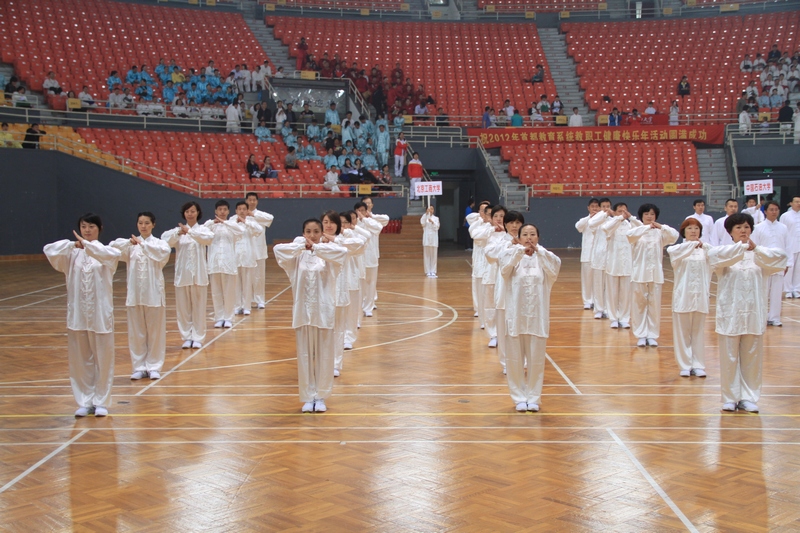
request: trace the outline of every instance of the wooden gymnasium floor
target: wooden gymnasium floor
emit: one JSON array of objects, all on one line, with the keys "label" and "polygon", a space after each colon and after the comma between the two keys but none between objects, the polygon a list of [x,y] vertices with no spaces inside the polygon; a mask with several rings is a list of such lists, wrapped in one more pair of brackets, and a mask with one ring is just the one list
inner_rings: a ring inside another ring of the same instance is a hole
[{"label": "wooden gymnasium floor", "polygon": [[291,295],[286,278],[271,258],[268,264],[268,307],[224,331],[212,329],[203,349],[182,351],[174,322],[172,267],[168,266],[168,352],[162,380],[131,382],[124,307],[124,264],[116,275],[116,376],[111,417],[73,419],[75,406],[67,380],[64,278],[42,261],[0,263],[0,529],[7,531],[522,531],[800,531],[800,373],[798,361],[800,306],[796,300],[784,303],[784,327],[767,330],[762,414],[720,414],[717,352],[712,317],[708,321],[708,379],[680,378],[673,359],[669,305],[671,284],[664,289],[661,347],[638,350],[629,331],[616,331],[581,309],[577,252],[558,251],[565,261],[554,291],[542,413],[516,414],[494,351],[472,315],[467,252],[452,250],[440,257],[438,281],[423,277],[421,260],[383,258],[380,271],[378,311],[363,323],[357,348],[346,354],[343,375],[337,379],[327,415],[301,414],[297,393]]}]

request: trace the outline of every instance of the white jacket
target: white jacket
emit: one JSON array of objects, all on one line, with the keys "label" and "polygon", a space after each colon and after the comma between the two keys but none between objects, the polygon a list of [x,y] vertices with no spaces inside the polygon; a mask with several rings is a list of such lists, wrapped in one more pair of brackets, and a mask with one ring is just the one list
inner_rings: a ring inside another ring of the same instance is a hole
[{"label": "white jacket", "polygon": [[213,234],[209,228],[197,223],[185,234],[181,234],[179,227],[164,232],[161,237],[168,245],[176,249],[176,256],[174,268],[174,286],[181,287],[196,285],[208,286],[208,275],[206,261],[207,246],[213,241]]},{"label": "white jacket", "polygon": [[[504,248],[508,234],[505,232],[496,231],[496,227],[491,225],[492,232],[488,239],[484,248],[484,254],[486,263],[482,278],[482,284],[487,285],[495,285],[498,275],[498,256],[489,254],[489,251],[499,246]],[[493,302],[485,302],[488,308]]]},{"label": "white jacket", "polygon": [[790,267],[794,264],[792,255],[788,255],[788,235],[789,231],[785,224],[779,221],[771,222],[765,219],[763,223],[757,225],[752,234],[751,238],[756,245],[768,248],[776,248],[787,252],[787,266]]},{"label": "white jacket", "polygon": [[664,283],[663,268],[663,248],[676,242],[679,236],[678,231],[666,225],[661,225],[661,229],[655,229],[643,224],[628,231],[627,237],[632,246],[632,263],[631,282],[646,283],[652,282],[662,284]]},{"label": "white jacket", "polygon": [[423,246],[438,247],[438,233],[440,226],[439,218],[434,215],[429,215],[426,213],[421,216],[420,222],[423,228]]},{"label": "white jacket", "polygon": [[765,221],[765,216],[758,205],[753,207],[742,209],[742,213],[748,214],[752,216],[756,225],[761,223]]},{"label": "white jacket", "polygon": [[347,249],[347,255],[337,278],[336,291],[336,307],[347,307],[350,303],[350,291],[358,290],[360,283],[357,267],[356,257],[363,254],[368,239],[362,234],[350,229],[344,229],[336,238],[335,243]]},{"label": "white jacket", "polygon": [[494,231],[494,227],[490,223],[484,222],[479,213],[472,213],[467,216],[467,220],[470,225],[469,230],[470,235],[473,240],[472,269],[472,277],[482,279],[487,265],[484,248],[486,246],[488,239]]},{"label": "white jacket", "polygon": [[215,220],[209,220],[203,225],[214,233],[213,239],[208,248],[207,264],[209,274],[221,274],[238,275],[237,257],[235,243],[243,237],[243,229],[236,221],[232,220],[225,221],[224,223],[216,223]]},{"label": "white jacket", "polygon": [[591,216],[588,215],[580,219],[575,225],[576,230],[582,234],[582,241],[580,262],[585,263],[591,262],[592,250],[593,244],[595,237],[595,232],[596,228],[590,228],[589,223]]},{"label": "white jacket", "polygon": [[724,215],[715,221],[714,226],[714,231],[713,231],[710,243],[712,246],[729,245],[734,243],[732,239],[724,227],[725,221],[728,217],[728,215]]},{"label": "white jacket", "polygon": [[612,276],[630,276],[632,272],[632,248],[630,243],[627,238],[628,231],[633,228],[640,226],[641,222],[632,216],[626,221],[623,216],[619,215],[608,219],[601,227],[607,240],[607,251],[606,272]]},{"label": "white jacket", "polygon": [[368,230],[373,236],[367,241],[364,257],[364,263],[366,268],[374,268],[379,266],[379,237],[382,230],[389,222],[389,218],[387,215],[375,214],[370,217],[367,217],[359,221],[358,225]]},{"label": "white jacket", "polygon": [[537,246],[537,252],[530,256],[525,255],[525,247],[518,244],[508,249],[500,258],[500,271],[505,280],[507,289],[506,302],[506,333],[514,338],[524,334],[547,338],[549,334],[550,293],[560,271],[561,259],[541,246]]},{"label": "white jacket", "polygon": [[67,329],[75,331],[90,331],[101,334],[114,332],[113,301],[113,276],[116,270],[120,254],[119,250],[96,241],[85,241],[84,249],[75,248],[75,241],[61,240],[45,246],[43,251],[54,269],[66,275],[67,301]]},{"label": "white jacket", "polygon": [[251,216],[247,216],[244,223],[238,222],[238,216],[234,215],[230,220],[235,221],[243,231],[242,238],[236,241],[235,246],[237,267],[254,268],[257,266],[257,258],[256,253],[259,240],[264,241],[263,235],[266,228],[260,224]]},{"label": "white jacket", "polygon": [[673,270],[674,280],[672,299],[672,311],[678,313],[689,313],[693,312],[708,313],[711,277],[711,269],[708,254],[712,247],[708,243],[703,243],[701,248],[697,248],[697,242],[691,241],[685,241],[680,244],[674,245],[667,248]]},{"label": "white jacket", "polygon": [[[270,227],[274,219],[273,215],[263,211],[256,209],[252,215],[256,222],[264,228],[264,234],[266,228]],[[263,260],[268,258],[268,247],[266,242],[266,238],[262,236],[254,240],[256,245],[255,250],[256,260]]]},{"label": "white jacket", "polygon": [[494,295],[494,308],[504,310],[506,303],[506,295],[507,289],[504,277],[500,274],[499,261],[503,254],[511,248],[513,239],[508,233],[500,233],[504,238],[493,239],[489,245],[484,250],[486,256],[487,262],[493,263],[499,265],[496,269],[496,277]]},{"label": "white jacket", "polygon": [[[794,255],[793,254],[800,252],[800,211],[795,211],[791,208],[781,216],[780,221],[788,228],[787,245],[787,253]],[[796,114],[800,117],[800,112]]]},{"label": "white jacket", "polygon": [[591,261],[593,269],[602,270],[606,270],[608,243],[607,235],[602,231],[602,225],[611,219],[605,211],[600,211],[589,219],[589,229],[594,232],[594,236],[591,253]]},{"label": "white jacket", "polygon": [[131,244],[130,239],[120,238],[113,241],[108,245],[120,250],[120,260],[127,263],[127,291],[126,306],[130,307],[134,306],[165,307],[165,286],[163,270],[170,258],[171,248],[168,243],[150,234],[149,237],[136,245]]}]

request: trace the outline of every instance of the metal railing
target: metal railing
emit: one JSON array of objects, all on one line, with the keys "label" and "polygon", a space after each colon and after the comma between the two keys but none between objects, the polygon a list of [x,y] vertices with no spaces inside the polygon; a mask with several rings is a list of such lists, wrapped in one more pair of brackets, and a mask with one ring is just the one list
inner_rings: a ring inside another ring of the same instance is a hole
[{"label": "metal railing", "polygon": [[429,10],[411,10],[407,3],[374,2],[364,5],[350,5],[346,0],[314,1],[307,1],[301,2],[290,0],[276,0],[263,3],[263,12],[265,16],[279,12],[285,12],[293,14],[317,13],[321,12],[326,14],[343,16],[354,15],[383,17],[411,18],[421,20],[428,20],[432,18]]},{"label": "metal railing", "polygon": [[563,183],[563,193],[552,193],[550,184],[535,184],[530,186],[530,196],[534,197],[538,195],[557,196],[582,196],[615,195],[632,196],[661,195],[665,194],[678,195],[703,194],[706,186],[701,182],[692,183],[676,183],[678,189],[674,192],[666,192],[662,183],[660,188],[643,183],[626,187],[614,183],[612,191],[608,187],[579,183]]},{"label": "metal railing", "polygon": [[[34,94],[28,93],[26,88],[25,100],[24,103],[28,104],[35,107],[40,105],[40,100],[38,95]],[[15,103],[13,98],[15,93],[3,93],[5,100],[6,105],[11,106],[17,107]]]},{"label": "metal railing", "polygon": [[352,80],[352,79],[344,77],[340,78],[335,78],[321,77],[320,73],[316,71],[312,71],[294,70],[292,74],[292,79],[302,79],[303,72],[314,72],[315,76],[314,80],[310,80],[306,79],[306,81],[322,80],[329,81],[349,81],[349,94],[356,102],[360,108],[360,113],[370,118],[370,107],[363,98],[363,96],[357,88]]},{"label": "metal railing", "polygon": [[[795,137],[796,133],[792,127],[792,123],[786,123],[766,122],[750,124],[747,132],[742,132],[739,124],[729,124],[725,126],[726,143],[732,145],[737,142],[740,143],[746,143],[754,145],[760,142],[768,142],[771,144],[795,144]],[[767,124],[767,127],[762,127],[762,124]]]}]

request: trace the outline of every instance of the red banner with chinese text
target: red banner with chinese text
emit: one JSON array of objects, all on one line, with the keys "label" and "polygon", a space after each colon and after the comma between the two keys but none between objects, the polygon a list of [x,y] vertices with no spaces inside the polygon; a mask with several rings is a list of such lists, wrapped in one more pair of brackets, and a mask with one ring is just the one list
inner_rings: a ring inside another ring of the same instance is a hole
[{"label": "red banner with chinese text", "polygon": [[485,148],[491,148],[536,143],[612,142],[662,142],[687,141],[713,145],[724,145],[724,125],[699,125],[697,126],[676,126],[580,127],[524,128],[492,128],[488,129],[468,128],[468,135],[478,137]]}]

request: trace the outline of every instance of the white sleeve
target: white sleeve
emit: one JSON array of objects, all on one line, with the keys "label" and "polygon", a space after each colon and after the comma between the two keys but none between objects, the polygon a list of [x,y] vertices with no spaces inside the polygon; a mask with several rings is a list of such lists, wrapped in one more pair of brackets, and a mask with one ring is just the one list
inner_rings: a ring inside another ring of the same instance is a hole
[{"label": "white sleeve", "polygon": [[73,250],[74,250],[76,242],[64,239],[47,245],[42,249],[51,265],[55,270],[66,274],[69,267],[70,258]]},{"label": "white sleeve", "polygon": [[119,259],[127,263],[130,257],[130,249],[131,245],[130,240],[131,239],[119,238],[110,242],[108,245],[118,250],[121,254]]}]

